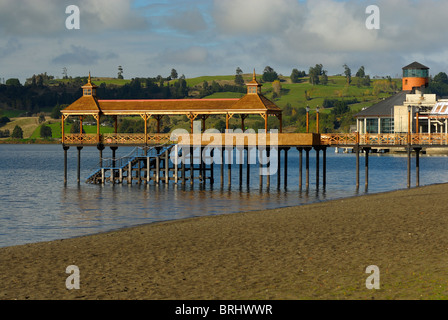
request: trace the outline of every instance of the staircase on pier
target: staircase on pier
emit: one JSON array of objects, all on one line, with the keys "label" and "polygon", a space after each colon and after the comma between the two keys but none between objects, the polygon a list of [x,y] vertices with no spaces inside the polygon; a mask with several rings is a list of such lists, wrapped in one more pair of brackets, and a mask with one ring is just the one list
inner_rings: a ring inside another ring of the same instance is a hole
[{"label": "staircase on pier", "polygon": [[[136,148],[128,155],[124,157],[116,159],[103,159],[99,165],[87,179],[85,183],[98,184],[103,184],[107,182],[114,184],[121,184],[125,182],[130,185],[135,182],[139,183],[148,183],[153,180],[156,183],[174,181],[176,183],[180,180],[184,183],[188,180],[198,179],[203,182],[209,178],[213,184],[213,168],[207,168],[203,166],[186,165],[184,160],[189,158],[188,154],[182,156],[182,148],[178,153],[176,159],[184,159],[181,164],[170,162],[170,156],[172,152],[176,152],[177,148],[173,145],[160,145],[147,148]],[[206,171],[212,172],[210,177],[206,177]],[[194,178],[194,171],[199,171],[199,175]]]}]

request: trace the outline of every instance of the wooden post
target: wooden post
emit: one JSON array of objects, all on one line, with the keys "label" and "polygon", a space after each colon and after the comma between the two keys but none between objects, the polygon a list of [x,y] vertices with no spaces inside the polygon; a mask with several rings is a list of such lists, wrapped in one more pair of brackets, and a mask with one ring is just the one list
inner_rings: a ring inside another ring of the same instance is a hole
[{"label": "wooden post", "polygon": [[169,181],[169,153],[167,149],[165,152],[165,160],[164,158],[165,166],[165,182],[168,187]]},{"label": "wooden post", "polygon": [[368,190],[369,172],[369,152],[371,148],[370,147],[366,147],[364,148],[365,154],[365,188],[366,192]]},{"label": "wooden post", "polygon": [[281,160],[280,162],[281,156],[281,149],[278,145],[277,148],[277,188],[280,189],[281,183]]},{"label": "wooden post", "polygon": [[128,185],[131,185],[132,183],[132,165],[130,161],[128,164],[128,172],[127,179]]},{"label": "wooden post", "polygon": [[269,190],[270,184],[270,164],[271,166],[270,151],[271,151],[270,147],[267,147],[266,150],[266,156],[268,160],[269,158],[269,163],[267,165],[267,187]]},{"label": "wooden post", "polygon": [[231,184],[231,165],[233,161],[233,156],[231,159],[230,156],[232,155],[233,151],[233,145],[232,148],[232,153],[229,149],[228,152],[227,156],[228,162],[228,185],[230,188]]},{"label": "wooden post", "polygon": [[61,122],[62,138],[62,144],[64,144],[65,140],[65,117],[63,114],[61,117]]},{"label": "wooden post", "polygon": [[309,153],[311,149],[311,147],[307,147],[303,149],[305,149],[306,157],[306,164],[305,162],[306,170],[306,188],[308,191],[309,187]]},{"label": "wooden post", "polygon": [[288,154],[289,148],[284,148],[284,186],[286,189],[287,185],[288,167]]},{"label": "wooden post", "polygon": [[326,188],[326,149],[327,149],[326,147],[322,147],[323,153],[322,158],[323,156],[323,187],[325,191]]},{"label": "wooden post", "polygon": [[303,149],[304,148],[301,147],[297,148],[299,152],[299,188],[301,191],[302,187],[302,182],[303,164]]},{"label": "wooden post", "polygon": [[97,124],[97,142],[98,144],[101,143],[100,128],[100,114],[99,112],[96,116]]},{"label": "wooden post", "polygon": [[268,114],[265,114],[264,118],[265,122],[265,131],[267,135],[268,132]]},{"label": "wooden post", "polygon": [[212,147],[210,154],[211,159],[210,168],[210,184],[213,185],[214,183],[214,156],[215,148]]},{"label": "wooden post", "polygon": [[407,187],[410,188],[411,186],[411,149],[410,144],[408,144],[407,151]]},{"label": "wooden post", "polygon": [[66,186],[67,182],[67,168],[68,170],[67,165],[67,152],[69,148],[68,146],[63,145],[64,155],[64,183]]},{"label": "wooden post", "polygon": [[150,173],[150,157],[146,155],[147,156],[146,159],[146,183],[149,184],[150,182],[150,177],[151,179],[150,175],[151,171]]},{"label": "wooden post", "polygon": [[249,145],[246,149],[246,183],[249,188],[250,182],[250,162],[249,164],[250,158],[250,152]]},{"label": "wooden post", "polygon": [[226,113],[226,130],[230,129],[229,128],[229,122],[230,118],[229,117],[229,113]]},{"label": "wooden post", "polygon": [[186,153],[185,151],[186,147],[182,147],[182,162],[181,166],[182,176],[182,185],[185,185],[186,181],[186,173],[185,166],[186,158]]},{"label": "wooden post", "polygon": [[360,173],[359,174],[360,168],[360,157],[359,159],[360,154],[360,150],[359,143],[355,146],[356,158],[356,190],[358,190],[359,189]]},{"label": "wooden post", "polygon": [[258,147],[257,146],[257,150],[259,165],[259,178],[260,190],[262,189],[263,183],[262,167],[261,158],[261,154],[263,151]]},{"label": "wooden post", "polygon": [[156,159],[156,183],[159,184],[160,180],[160,156],[157,152]]},{"label": "wooden post", "polygon": [[421,148],[415,148],[416,156],[416,186],[419,187],[420,183],[419,174],[420,162],[419,160]]},{"label": "wooden post", "polygon": [[177,143],[174,147],[175,156],[174,161],[175,159],[174,168],[174,178],[176,185],[178,182],[178,147]]},{"label": "wooden post", "polygon": [[243,173],[243,166],[244,150],[244,146],[242,149],[241,146],[237,146],[236,149],[238,151],[239,159],[239,184],[240,188],[242,187]]},{"label": "wooden post", "polygon": [[319,189],[319,168],[320,170],[319,165],[319,155],[320,147],[315,147],[316,155],[316,189]]},{"label": "wooden post", "polygon": [[190,184],[193,185],[194,181],[194,156],[193,151],[194,151],[193,147],[190,147]]},{"label": "wooden post", "polygon": [[78,184],[81,183],[81,153],[82,147],[77,147],[78,151],[78,174],[77,178]]},{"label": "wooden post", "polygon": [[221,183],[221,187],[223,187],[224,181],[224,165],[225,161],[224,160],[225,154],[225,150],[223,145],[221,145],[221,165],[220,169]]}]

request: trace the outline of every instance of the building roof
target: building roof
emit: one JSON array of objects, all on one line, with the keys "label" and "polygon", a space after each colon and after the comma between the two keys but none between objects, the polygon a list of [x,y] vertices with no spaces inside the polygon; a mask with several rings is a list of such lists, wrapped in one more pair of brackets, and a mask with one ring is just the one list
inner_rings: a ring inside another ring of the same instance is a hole
[{"label": "building roof", "polygon": [[402,68],[403,70],[408,69],[429,69],[429,68],[415,61],[413,63],[409,64],[409,65]]},{"label": "building roof", "polygon": [[432,109],[429,114],[430,117],[448,117],[448,101],[439,101],[441,102],[437,102]]},{"label": "building roof", "polygon": [[[281,114],[282,110],[271,101],[265,97],[260,93],[251,93],[244,96],[240,99],[168,99],[158,100],[154,99],[140,100],[101,100],[93,95],[84,95],[69,106],[60,112],[66,115],[102,114],[107,115],[134,115],[149,114],[153,115],[202,114],[224,114],[228,113],[237,114]],[[89,79],[87,84],[83,88],[97,87],[91,81],[89,72]],[[256,81],[255,70],[253,80],[247,84],[252,85],[262,86]]]},{"label": "building roof", "polygon": [[64,114],[98,114],[100,110],[99,102],[96,98],[96,97],[89,95],[91,96],[83,96],[61,111]]},{"label": "building roof", "polygon": [[393,112],[394,106],[398,105],[402,105],[406,100],[406,94],[410,94],[410,91],[402,91],[398,93],[379,102],[375,104],[370,107],[363,110],[356,114],[355,117],[386,117],[386,116],[390,117]]}]

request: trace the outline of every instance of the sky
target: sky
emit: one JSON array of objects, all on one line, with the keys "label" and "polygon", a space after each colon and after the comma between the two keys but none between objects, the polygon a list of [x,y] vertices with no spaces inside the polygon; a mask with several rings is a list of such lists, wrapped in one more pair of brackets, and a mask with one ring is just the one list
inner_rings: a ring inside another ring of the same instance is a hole
[{"label": "sky", "polygon": [[[239,66],[246,74],[255,70],[260,74],[267,65],[278,73],[289,77],[293,68],[308,71],[311,65],[322,64],[329,75],[344,73],[343,65],[347,64],[354,74],[362,65],[370,76],[401,76],[401,68],[415,61],[428,66],[432,75],[448,71],[448,43],[446,33],[446,15],[448,11],[448,0],[210,0],[0,0],[0,78],[19,78],[23,85],[26,78],[43,72],[61,78],[64,66],[71,77],[86,76],[90,71],[93,77],[117,77],[118,67],[122,65],[124,78],[168,76],[173,68],[188,78],[206,75],[232,75]],[[70,4],[79,7],[79,29],[67,29],[66,20],[72,23],[72,11],[65,12]],[[376,5],[379,13],[374,16],[372,11],[366,12],[366,7]],[[365,22],[376,23],[377,29],[368,28]]]}]

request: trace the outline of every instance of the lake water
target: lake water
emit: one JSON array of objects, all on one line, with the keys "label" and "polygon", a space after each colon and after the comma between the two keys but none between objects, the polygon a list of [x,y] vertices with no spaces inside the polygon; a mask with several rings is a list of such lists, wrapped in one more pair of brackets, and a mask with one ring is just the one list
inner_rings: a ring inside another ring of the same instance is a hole
[{"label": "lake water", "polygon": [[[77,149],[72,147],[68,152],[68,184],[64,185],[63,151],[61,145],[0,145],[0,247],[80,236],[153,222],[201,216],[292,206],[339,198],[365,194],[364,187],[357,191],[355,185],[355,154],[337,154],[330,148],[327,152],[327,185],[325,190],[321,187],[317,190],[315,184],[315,151],[310,151],[310,190],[299,189],[299,152],[292,148],[288,154],[288,187],[277,189],[277,175],[272,176],[269,190],[264,186],[260,189],[257,164],[251,167],[251,185],[247,188],[245,170],[243,174],[243,188],[239,187],[239,166],[235,165],[232,170],[233,180],[230,189],[227,184],[227,167],[223,188],[220,182],[220,166],[215,166],[215,183],[213,187],[208,183],[203,189],[196,181],[192,187],[188,182],[184,188],[181,184],[139,185],[92,185],[83,183],[89,174],[93,172],[99,160],[99,151],[93,147],[86,147],[82,150],[81,185],[76,183]],[[407,158],[403,155],[373,155],[369,157],[369,193],[374,193],[406,188],[407,182]],[[448,158],[444,156],[423,156],[420,162],[420,185],[448,182]],[[117,157],[127,155],[133,148],[118,148]],[[360,185],[364,186],[364,160],[362,156],[361,160]],[[103,153],[103,157],[111,157],[111,150],[107,147]],[[412,180],[415,185],[415,159],[412,161],[413,170]],[[305,168],[302,175],[305,184]]]}]

